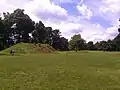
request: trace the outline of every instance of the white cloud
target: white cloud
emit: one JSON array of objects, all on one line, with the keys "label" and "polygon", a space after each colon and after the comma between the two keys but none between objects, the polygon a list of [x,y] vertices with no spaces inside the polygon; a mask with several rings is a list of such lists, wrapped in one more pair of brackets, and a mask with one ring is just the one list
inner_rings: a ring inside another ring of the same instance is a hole
[{"label": "white cloud", "polygon": [[88,6],[84,4],[80,5],[82,4],[78,4],[76,7],[82,15],[89,19],[93,16],[93,12],[87,7]]},{"label": "white cloud", "polygon": [[99,11],[102,17],[104,17],[104,19],[106,19],[110,21],[111,21],[112,24],[116,23],[116,22],[119,17],[120,13],[120,9],[119,4],[120,6],[120,0],[101,0],[101,5],[100,3]]},{"label": "white cloud", "polygon": [[0,12],[5,12],[10,11],[14,9],[14,6],[10,5],[8,5],[6,0],[2,0],[1,2],[0,0]]},{"label": "white cloud", "polygon": [[[104,0],[101,2],[105,5],[103,9],[103,12],[108,12],[109,11],[115,13],[119,12],[120,10],[119,3],[120,5],[120,0]],[[106,5],[107,5],[107,6],[106,7]]]},{"label": "white cloud", "polygon": [[16,7],[22,7],[28,2],[33,0],[4,0],[2,1],[6,1],[6,4],[15,6]]},{"label": "white cloud", "polygon": [[[105,31],[104,27],[103,29],[99,24],[91,24],[90,22],[86,22],[85,19],[83,22],[79,23],[80,22],[76,23],[78,22],[74,23],[72,23],[65,21],[67,22],[62,22],[59,24],[51,23],[51,21],[44,22],[47,23],[44,25],[48,26],[49,26],[49,25],[53,27],[53,29],[59,28],[61,31],[63,36],[64,36],[70,40],[71,36],[74,36],[72,35],[76,34],[80,33],[83,39],[84,38],[87,42],[90,41],[95,41],[96,43],[96,38],[99,38],[101,40],[107,39],[109,38],[105,35],[109,35],[109,33],[106,33],[106,34],[101,31],[101,30]],[[103,35],[104,33],[104,37]]]},{"label": "white cloud", "polygon": [[60,31],[61,31],[63,36],[64,36],[70,40],[71,36],[75,34],[76,32],[77,31],[74,32],[73,30],[77,30],[78,32],[77,33],[81,32],[81,29],[79,28],[82,28],[82,25],[77,23],[63,22],[62,22],[59,24],[51,23],[51,21],[47,21],[49,22],[46,22],[46,26],[52,26],[53,29],[57,29],[56,28],[60,29]]},{"label": "white cloud", "polygon": [[[45,20],[52,19],[50,20],[57,19],[63,19],[67,18],[67,11],[63,8],[59,7],[61,6],[56,5],[48,0],[41,1],[43,2],[41,3],[42,2],[38,0],[34,0],[26,4],[24,8],[25,8],[26,12],[29,13],[30,16],[33,15],[32,18],[34,16],[35,17],[36,16],[43,20]],[[31,7],[32,6],[34,7]]]},{"label": "white cloud", "polygon": [[[120,0],[100,0],[96,2],[96,0],[89,0],[91,1],[86,3],[88,4],[83,4],[82,2],[79,6],[81,5],[80,10],[79,9],[79,8],[77,9],[85,16],[92,16],[93,14],[89,15],[88,13],[86,14],[85,15],[85,10],[86,12],[90,12],[89,10],[93,11],[94,14],[93,19],[94,17],[94,16],[98,16],[104,18],[104,19],[109,21],[110,22],[112,26],[105,28],[104,27],[99,25],[100,24],[95,24],[95,27],[93,28],[91,23],[91,26],[89,26],[85,25],[87,26],[85,31],[84,32],[86,33],[81,34],[88,40],[94,40],[92,41],[100,40],[104,40],[113,39],[118,33],[117,28],[118,30],[118,25],[120,25],[120,23],[118,22],[120,11],[120,6],[119,8],[120,2]],[[90,27],[90,29],[88,32],[89,33],[92,35],[87,34],[89,35],[86,34],[87,32],[87,28],[88,30]],[[95,31],[99,31],[94,34],[91,33],[94,33]]]},{"label": "white cloud", "polygon": [[[60,29],[60,30],[62,33],[62,35],[69,39],[70,39],[71,36],[76,33],[80,33],[83,38],[88,41],[92,41],[91,40],[96,42],[96,40],[106,40],[110,38],[111,39],[113,38],[118,34],[116,28],[117,30],[119,22],[117,21],[119,15],[120,7],[117,7],[120,5],[120,1],[116,0],[99,0],[99,2],[93,2],[96,0],[91,0],[94,1],[90,3],[94,4],[94,7],[96,4],[95,12],[88,4],[84,4],[82,0],[80,2],[76,7],[83,16],[73,16],[68,14],[67,10],[66,10],[58,5],[55,4],[49,0],[2,0],[0,3],[0,12],[6,11],[10,11],[10,12],[17,8],[24,8],[26,13],[34,20],[38,22],[40,20],[42,20],[46,26],[50,26],[54,28],[52,29]],[[113,25],[110,27],[109,27],[106,29],[99,24],[93,24],[89,21],[91,17],[94,17],[94,15],[99,15],[110,21]],[[71,0],[58,0],[61,1],[63,3],[69,2],[69,4]],[[87,18],[89,20],[84,20]],[[101,2],[100,3],[100,4],[97,3]]]},{"label": "white cloud", "polygon": [[63,3],[75,3],[75,0],[53,0],[56,4]]}]

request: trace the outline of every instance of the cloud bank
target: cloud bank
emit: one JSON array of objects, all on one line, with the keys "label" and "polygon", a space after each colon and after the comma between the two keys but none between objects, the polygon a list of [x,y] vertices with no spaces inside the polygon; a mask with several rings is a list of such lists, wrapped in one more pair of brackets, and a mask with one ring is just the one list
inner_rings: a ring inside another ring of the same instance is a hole
[{"label": "cloud bank", "polygon": [[0,3],[0,12],[11,12],[16,9],[19,8],[25,9],[25,13],[27,13],[33,20],[37,22],[40,20],[46,25],[44,26],[50,26],[54,28],[52,29],[60,29],[60,32],[61,30],[63,36],[69,39],[72,35],[80,33],[82,37],[83,38],[88,41],[92,41],[96,42],[97,41],[104,40],[113,39],[118,33],[117,29],[120,23],[118,22],[120,11],[120,6],[119,8],[120,2],[120,0],[80,0],[57,0],[2,0]]}]

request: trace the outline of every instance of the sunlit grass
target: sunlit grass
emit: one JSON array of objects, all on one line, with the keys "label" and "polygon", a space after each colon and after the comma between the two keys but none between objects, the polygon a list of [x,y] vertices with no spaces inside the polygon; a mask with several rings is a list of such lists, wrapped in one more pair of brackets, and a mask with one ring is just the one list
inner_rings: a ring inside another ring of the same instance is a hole
[{"label": "sunlit grass", "polygon": [[14,56],[5,55],[1,55],[0,58],[0,90],[120,90],[120,53],[97,52],[82,51],[80,52],[57,52],[57,54],[30,54]]}]

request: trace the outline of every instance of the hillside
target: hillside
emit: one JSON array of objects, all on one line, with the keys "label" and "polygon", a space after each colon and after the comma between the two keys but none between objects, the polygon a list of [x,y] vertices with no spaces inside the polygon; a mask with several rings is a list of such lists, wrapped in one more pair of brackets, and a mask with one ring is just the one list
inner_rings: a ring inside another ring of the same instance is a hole
[{"label": "hillside", "polygon": [[15,50],[15,53],[25,54],[32,53],[52,53],[54,50],[50,45],[46,44],[36,44],[36,45],[29,43],[19,43],[15,45],[10,47],[11,48],[4,49],[6,50],[1,51],[1,53],[10,53],[8,52],[12,49]]}]

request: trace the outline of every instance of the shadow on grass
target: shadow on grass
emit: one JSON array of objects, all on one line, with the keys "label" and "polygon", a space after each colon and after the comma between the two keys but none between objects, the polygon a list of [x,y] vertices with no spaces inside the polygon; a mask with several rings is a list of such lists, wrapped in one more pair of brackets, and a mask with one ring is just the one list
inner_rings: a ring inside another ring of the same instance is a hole
[{"label": "shadow on grass", "polygon": [[0,56],[23,56],[25,54],[16,54],[12,55],[4,53],[0,53]]},{"label": "shadow on grass", "polygon": [[8,55],[10,54],[0,53],[0,56],[7,55]]},{"label": "shadow on grass", "polygon": [[89,53],[89,51],[78,51],[81,53]]}]

